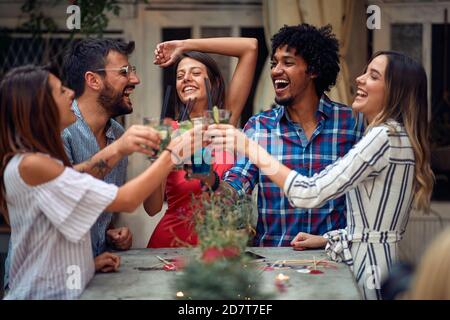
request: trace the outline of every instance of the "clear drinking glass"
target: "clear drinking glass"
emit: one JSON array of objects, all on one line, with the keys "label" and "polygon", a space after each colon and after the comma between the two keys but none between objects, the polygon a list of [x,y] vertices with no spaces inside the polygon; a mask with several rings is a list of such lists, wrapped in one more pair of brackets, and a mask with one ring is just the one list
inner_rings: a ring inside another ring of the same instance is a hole
[{"label": "clear drinking glass", "polygon": [[204,116],[206,119],[206,123],[209,124],[229,124],[231,115],[231,111],[224,109],[219,109],[216,107],[212,110],[208,110],[204,111]]},{"label": "clear drinking glass", "polygon": [[150,127],[154,129],[159,133],[161,140],[161,142],[159,150],[154,150],[155,154],[153,156],[147,158],[151,161],[155,161],[163,150],[167,147],[171,140],[172,128],[170,125],[164,123],[162,119],[159,118],[145,117],[143,119],[143,124]]},{"label": "clear drinking glass", "polygon": [[[184,169],[192,171],[192,174],[209,174],[210,170],[211,162],[211,157],[209,149],[203,148],[194,153],[191,157],[191,164],[184,164]],[[178,126],[179,134],[182,134],[187,131],[191,129],[195,126],[201,125],[205,125],[206,117],[197,117],[191,119],[180,122]]]}]

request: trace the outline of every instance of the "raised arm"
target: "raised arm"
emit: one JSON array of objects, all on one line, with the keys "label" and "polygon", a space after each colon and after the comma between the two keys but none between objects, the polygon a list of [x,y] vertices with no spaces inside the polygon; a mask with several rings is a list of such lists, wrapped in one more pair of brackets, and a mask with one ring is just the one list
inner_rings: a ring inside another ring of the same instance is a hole
[{"label": "raised arm", "polygon": [[[118,189],[115,199],[104,209],[109,212],[132,212],[154,191],[158,188],[169,173],[178,162],[185,158],[190,156],[194,151],[193,147],[198,148],[202,145],[193,144],[194,132],[202,128],[194,128],[172,140],[167,147],[153,164],[137,177],[131,180]],[[28,154],[21,162],[19,168],[20,175],[27,185],[36,186],[44,184],[57,178],[64,172],[65,168],[62,164],[54,159],[42,154]],[[202,136],[197,131],[196,136]]]},{"label": "raised arm", "polygon": [[340,196],[355,187],[371,174],[377,174],[389,164],[389,141],[385,127],[374,128],[355,145],[344,157],[339,159],[320,172],[311,177],[303,176],[282,164],[254,141],[250,140],[240,131],[227,125],[212,125],[206,135],[212,137],[213,144],[216,148],[231,147],[243,154],[277,185],[282,188],[293,206],[303,208],[314,208],[322,206],[327,201]]},{"label": "raised arm", "polygon": [[156,161],[142,173],[119,188],[116,198],[105,210],[109,212],[133,212],[151,194],[158,188],[161,188],[162,183],[173,168],[175,164],[177,164],[183,159],[189,157],[195,150],[200,148],[202,144],[194,143],[194,137],[202,137],[202,127],[196,127],[175,138],[171,141],[165,151],[163,151]]},{"label": "raised arm", "polygon": [[139,152],[151,156],[153,152],[149,150],[159,148],[160,140],[159,134],[151,128],[138,125],[133,125],[117,140],[100,151],[87,161],[74,165],[74,169],[80,172],[88,173],[99,179],[103,179],[122,158],[135,152]]},{"label": "raised arm", "polygon": [[303,176],[293,170],[291,170],[280,163],[274,164],[275,159],[270,156],[265,149],[256,151],[256,146],[252,144],[249,152],[251,161],[256,161],[258,166],[279,186],[283,189],[289,200],[293,206],[303,208],[316,208],[322,206],[325,202],[343,195],[350,190],[356,187],[370,175],[377,174],[385,168],[389,162],[389,143],[387,133],[384,128],[375,128],[349,151],[344,157],[339,159],[320,172],[311,177]]},{"label": "raised arm", "polygon": [[236,126],[246,102],[252,86],[258,54],[258,41],[254,38],[248,38],[228,37],[223,38],[189,39],[164,42],[157,45],[154,63],[162,67],[166,67],[172,64],[181,53],[189,51],[199,51],[209,53],[219,54],[238,58],[238,62],[234,71],[226,96],[225,106],[232,111],[231,123]]}]

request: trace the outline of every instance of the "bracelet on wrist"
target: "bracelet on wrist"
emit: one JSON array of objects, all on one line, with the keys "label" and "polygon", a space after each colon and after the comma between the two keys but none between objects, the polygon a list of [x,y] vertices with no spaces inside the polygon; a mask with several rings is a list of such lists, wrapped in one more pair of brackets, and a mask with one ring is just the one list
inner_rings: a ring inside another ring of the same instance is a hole
[{"label": "bracelet on wrist", "polygon": [[220,184],[220,178],[218,174],[214,171],[213,170],[215,177],[215,181],[212,187],[211,188],[212,191],[214,192],[219,188]]},{"label": "bracelet on wrist", "polygon": [[178,166],[179,165],[183,162],[179,155],[172,151],[174,150],[171,149],[166,147],[163,151],[167,151],[173,156],[176,158],[176,162],[173,161],[173,159],[171,159],[174,164]]},{"label": "bracelet on wrist", "polygon": [[214,181],[213,185],[209,186],[207,186],[202,180],[201,182],[201,186],[204,187],[209,187],[207,188],[214,192],[219,188],[220,184],[220,178],[218,174],[214,171],[213,170],[214,177]]}]

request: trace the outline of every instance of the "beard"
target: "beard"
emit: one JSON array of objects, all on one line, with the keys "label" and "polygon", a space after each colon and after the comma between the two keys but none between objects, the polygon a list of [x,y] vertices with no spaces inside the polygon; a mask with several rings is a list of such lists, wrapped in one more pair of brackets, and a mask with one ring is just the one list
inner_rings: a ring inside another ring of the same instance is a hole
[{"label": "beard", "polygon": [[275,98],[275,102],[279,105],[286,107],[288,107],[292,105],[294,101],[294,98],[291,96],[286,98],[280,99],[279,100],[276,96]]},{"label": "beard", "polygon": [[128,88],[134,88],[134,86],[126,86],[122,92],[118,92],[111,86],[105,81],[105,87],[101,91],[97,99],[98,103],[106,110],[111,117],[115,117],[132,113],[133,109],[128,105],[124,101],[124,91]]}]

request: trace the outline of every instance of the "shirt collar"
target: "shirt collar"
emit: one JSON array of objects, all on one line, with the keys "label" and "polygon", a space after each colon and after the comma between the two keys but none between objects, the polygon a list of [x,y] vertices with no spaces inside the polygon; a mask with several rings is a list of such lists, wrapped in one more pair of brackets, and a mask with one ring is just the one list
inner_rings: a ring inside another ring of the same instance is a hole
[{"label": "shirt collar", "polygon": [[[323,94],[319,101],[319,102],[317,110],[317,116],[321,119],[326,119],[332,117],[332,114],[333,108],[331,100],[329,99],[327,95]],[[287,121],[292,123],[292,120],[290,118],[285,106],[277,105],[278,109],[278,113],[274,119],[274,123],[280,122],[283,118],[284,117]]]},{"label": "shirt collar", "polygon": [[[85,123],[87,127],[89,127],[85,120],[84,119],[80,110],[76,99],[74,99],[72,104],[72,108],[76,117],[80,119],[81,121]],[[116,136],[113,129],[113,121],[114,120],[110,119],[107,124],[106,127],[107,127],[106,134],[107,139],[114,140],[116,139]]]},{"label": "shirt collar", "polygon": [[79,109],[78,104],[76,99],[74,99],[72,105],[72,111],[73,109],[75,116],[76,114],[76,117],[82,120],[84,120],[82,115]]}]

